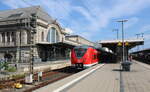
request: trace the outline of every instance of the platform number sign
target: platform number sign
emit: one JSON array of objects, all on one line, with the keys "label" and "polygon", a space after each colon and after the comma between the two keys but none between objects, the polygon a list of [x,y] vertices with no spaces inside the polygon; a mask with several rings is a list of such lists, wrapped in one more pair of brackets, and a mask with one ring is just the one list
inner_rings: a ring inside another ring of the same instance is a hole
[{"label": "platform number sign", "polygon": [[127,42],[125,42],[125,46],[129,46],[129,43]]},{"label": "platform number sign", "polygon": [[122,46],[122,43],[120,42],[119,41],[117,45],[119,46]]},{"label": "platform number sign", "polygon": [[[126,41],[124,44],[126,45],[124,46],[129,46],[130,45],[129,42]],[[120,42],[118,42],[117,46],[122,46],[122,43]]]}]

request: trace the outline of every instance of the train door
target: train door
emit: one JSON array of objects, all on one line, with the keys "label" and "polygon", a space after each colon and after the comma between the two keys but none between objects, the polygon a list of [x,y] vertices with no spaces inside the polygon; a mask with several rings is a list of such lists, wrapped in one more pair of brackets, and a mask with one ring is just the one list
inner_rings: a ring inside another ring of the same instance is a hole
[{"label": "train door", "polygon": [[93,53],[92,57],[93,55],[92,59],[92,62],[93,64],[98,62],[97,59],[97,52],[94,48],[92,53]]}]

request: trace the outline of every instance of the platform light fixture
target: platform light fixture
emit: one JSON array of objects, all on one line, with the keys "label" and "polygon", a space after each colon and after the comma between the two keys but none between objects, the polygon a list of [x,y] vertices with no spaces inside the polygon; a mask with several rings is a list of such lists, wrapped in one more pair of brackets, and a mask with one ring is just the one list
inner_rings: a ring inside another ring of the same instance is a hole
[{"label": "platform light fixture", "polygon": [[126,58],[124,56],[125,52],[124,54],[125,50],[124,47],[125,49],[124,38],[124,22],[127,22],[129,20],[120,20],[116,22],[121,22],[122,26],[122,44],[123,42],[122,47],[122,62],[126,61],[124,59]]}]

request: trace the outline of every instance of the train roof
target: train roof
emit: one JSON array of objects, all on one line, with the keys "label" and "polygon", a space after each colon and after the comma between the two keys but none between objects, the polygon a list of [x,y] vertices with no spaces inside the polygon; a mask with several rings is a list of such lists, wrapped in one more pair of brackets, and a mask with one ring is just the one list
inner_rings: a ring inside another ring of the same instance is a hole
[{"label": "train roof", "polygon": [[75,49],[82,48],[86,49],[92,47],[90,48],[95,48],[93,46],[83,45],[74,47]]},{"label": "train roof", "polygon": [[105,47],[101,48],[103,47],[97,47],[85,45],[80,45],[82,46],[77,46],[73,48],[77,49],[82,48],[86,49],[91,48],[97,49],[99,51],[108,53],[112,53],[113,54],[112,50],[109,49]]},{"label": "train roof", "polygon": [[108,49],[110,48],[104,47],[97,47],[85,45],[80,45],[82,46],[78,46],[74,47],[75,49],[84,48],[84,49],[93,48],[99,51],[107,53],[114,54],[112,51],[113,50]]}]

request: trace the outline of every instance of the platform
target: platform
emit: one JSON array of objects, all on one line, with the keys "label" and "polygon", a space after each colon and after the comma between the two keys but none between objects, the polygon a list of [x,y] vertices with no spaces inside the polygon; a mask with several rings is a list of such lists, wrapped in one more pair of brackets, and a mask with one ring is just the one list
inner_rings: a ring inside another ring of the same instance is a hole
[{"label": "platform", "polygon": [[[127,72],[123,71],[120,70],[120,64],[106,64],[102,66],[102,64],[97,65],[91,68],[87,69],[83,71],[73,75],[57,82],[50,84],[42,88],[36,90],[33,92],[149,92],[150,90],[150,66],[145,64],[137,63],[139,62],[134,61],[131,67],[131,72]],[[92,70],[94,71],[90,73],[90,74],[81,79],[77,81],[74,80],[78,79],[81,75],[82,76],[91,71]],[[98,69],[95,69],[96,68]]]},{"label": "platform", "polygon": [[[57,61],[53,61],[41,62],[34,63],[34,69],[35,73],[37,71],[43,71],[48,69],[52,70],[59,69],[64,67],[69,66],[71,65],[70,60],[55,60]],[[29,64],[21,64],[19,65],[20,69],[21,72],[25,72],[29,71]]]},{"label": "platform", "polygon": [[[69,60],[58,60],[56,61],[42,62],[38,62],[34,63],[34,72],[43,71],[48,70],[52,70],[59,69],[65,67],[72,65],[71,64]],[[18,69],[18,71],[14,72],[6,72],[6,74],[4,74],[0,72],[0,80],[9,78],[14,75],[20,75],[25,73],[29,71],[29,63],[20,63]],[[12,66],[14,66],[13,64]]]},{"label": "platform", "polygon": [[132,67],[131,72],[122,72],[123,81],[124,91],[125,92],[150,92],[150,66],[146,64],[136,62],[135,60],[133,64],[131,67]]}]

